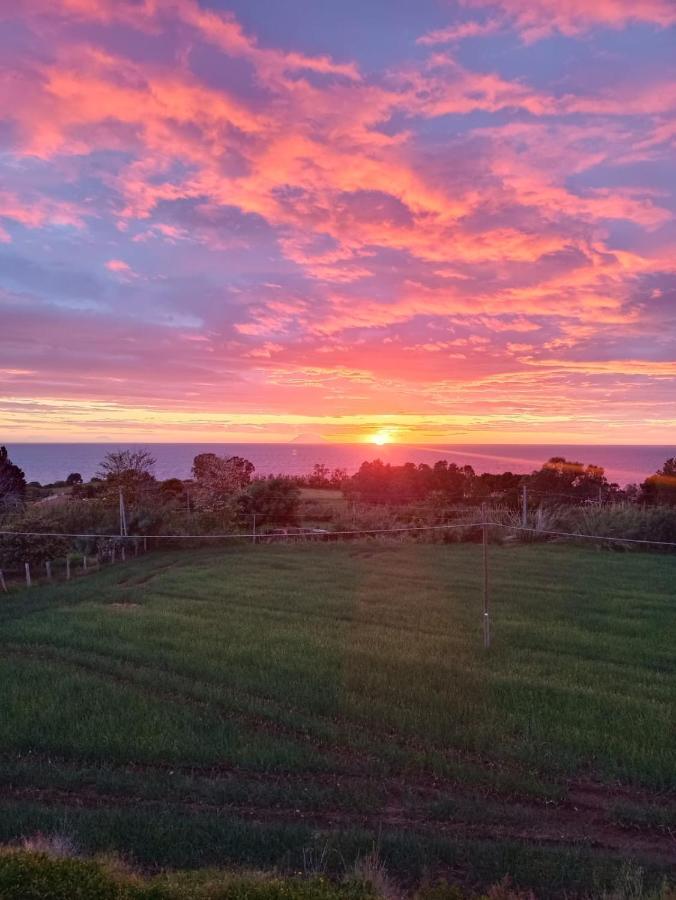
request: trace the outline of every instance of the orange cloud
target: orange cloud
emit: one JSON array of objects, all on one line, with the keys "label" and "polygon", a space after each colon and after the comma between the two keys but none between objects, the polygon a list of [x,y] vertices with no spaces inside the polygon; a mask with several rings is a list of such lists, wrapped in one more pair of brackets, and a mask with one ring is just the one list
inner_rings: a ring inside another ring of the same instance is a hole
[{"label": "orange cloud", "polygon": [[535,359],[527,357],[523,360],[530,365],[591,374],[634,375],[671,378],[676,377],[676,361],[662,361],[627,359],[583,361],[552,359]]}]

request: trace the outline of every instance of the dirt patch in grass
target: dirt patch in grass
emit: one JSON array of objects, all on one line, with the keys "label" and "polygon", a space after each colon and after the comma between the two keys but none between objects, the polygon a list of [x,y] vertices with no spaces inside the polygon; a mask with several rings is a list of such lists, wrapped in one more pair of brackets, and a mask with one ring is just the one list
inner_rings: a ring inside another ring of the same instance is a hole
[{"label": "dirt patch in grass", "polygon": [[461,819],[435,819],[424,813],[414,813],[391,797],[385,806],[370,813],[351,812],[341,809],[306,810],[292,806],[278,805],[269,807],[244,803],[215,804],[204,801],[164,799],[154,800],[121,794],[104,793],[89,789],[59,790],[48,788],[4,788],[0,793],[1,799],[52,806],[88,809],[143,808],[150,810],[171,810],[182,813],[225,815],[241,820],[262,825],[272,822],[291,825],[301,824],[324,830],[366,829],[378,834],[382,829],[440,835],[463,839],[497,841],[518,841],[536,845],[579,846],[615,853],[659,864],[673,865],[676,849],[676,843],[672,835],[659,830],[623,828],[620,824],[609,821],[601,812],[588,809],[573,810],[566,805],[556,805],[545,808],[524,804],[512,804],[512,812],[524,814],[524,824],[504,824],[500,822],[468,822]]}]

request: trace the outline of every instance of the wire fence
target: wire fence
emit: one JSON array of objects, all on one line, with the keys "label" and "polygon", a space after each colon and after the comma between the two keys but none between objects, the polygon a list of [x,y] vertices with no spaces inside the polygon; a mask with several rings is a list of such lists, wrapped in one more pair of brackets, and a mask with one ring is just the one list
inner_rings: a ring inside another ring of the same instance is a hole
[{"label": "wire fence", "polygon": [[[75,558],[69,553],[61,560],[44,559],[44,574],[39,577],[28,561],[24,565],[23,577],[26,589],[32,587],[36,580],[54,584],[60,573],[65,581],[101,569],[104,565],[126,560],[128,551],[136,556],[149,550],[149,540],[155,546],[164,542],[187,541],[191,542],[230,541],[249,541],[253,543],[271,543],[304,540],[342,540],[370,537],[417,535],[428,533],[445,533],[462,530],[480,530],[482,546],[482,608],[483,644],[487,650],[491,645],[491,615],[489,569],[489,530],[495,529],[549,539],[592,542],[603,545],[656,547],[662,550],[676,551],[676,542],[540,529],[517,524],[492,521],[483,509],[477,521],[469,522],[336,530],[299,528],[295,529],[279,529],[269,532],[228,532],[216,534],[104,535],[89,533],[42,532],[0,530],[0,538],[34,538],[85,539],[105,542],[107,547],[89,558],[85,553]],[[0,568],[0,592],[9,593],[10,587],[6,573]]]},{"label": "wire fence", "polygon": [[[51,582],[60,570],[69,580],[75,573],[74,565],[81,574],[99,568],[104,564],[126,561],[128,555],[137,556],[166,542],[212,543],[217,542],[250,542],[254,544],[344,540],[361,538],[433,534],[456,532],[476,532],[481,529],[484,542],[488,542],[489,529],[498,529],[516,535],[528,535],[535,538],[590,542],[602,545],[655,547],[663,550],[676,551],[676,541],[636,538],[547,529],[494,521],[481,514],[475,521],[332,530],[319,528],[279,528],[269,531],[244,531],[198,534],[113,535],[88,532],[57,532],[0,530],[0,538],[21,538],[38,540],[48,538],[76,541],[91,541],[97,548],[92,554],[69,552],[63,557],[43,560],[45,578]],[[25,561],[23,571],[9,568],[0,569],[0,590],[8,592],[8,577],[18,572],[28,587],[33,585],[38,566]]]}]

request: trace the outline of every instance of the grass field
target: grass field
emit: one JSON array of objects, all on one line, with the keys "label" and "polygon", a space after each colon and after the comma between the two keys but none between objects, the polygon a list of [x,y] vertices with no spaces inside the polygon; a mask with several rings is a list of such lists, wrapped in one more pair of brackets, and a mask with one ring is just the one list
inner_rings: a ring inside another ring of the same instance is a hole
[{"label": "grass field", "polygon": [[116,850],[144,867],[228,865],[303,871],[341,872],[375,849],[389,873],[406,883],[442,876],[470,884],[490,884],[506,874],[544,896],[598,890],[611,885],[627,858],[643,865],[647,886],[674,871],[676,815],[676,556],[612,553],[549,545],[490,547],[494,642],[487,654],[481,640],[481,547],[383,543],[227,547],[146,556],[70,582],[14,593],[0,603],[0,755],[0,843],[39,832],[66,834],[85,851]]}]

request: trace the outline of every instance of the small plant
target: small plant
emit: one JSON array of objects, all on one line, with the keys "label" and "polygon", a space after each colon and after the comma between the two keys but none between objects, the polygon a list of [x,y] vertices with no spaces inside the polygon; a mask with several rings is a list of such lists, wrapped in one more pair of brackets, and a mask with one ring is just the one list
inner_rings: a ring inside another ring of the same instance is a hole
[{"label": "small plant", "polygon": [[401,900],[403,894],[388,875],[384,864],[376,849],[371,852],[364,856],[359,857],[354,864],[353,873],[355,878],[371,888],[377,896],[386,900]]},{"label": "small plant", "polygon": [[50,835],[39,832],[31,836],[25,837],[21,842],[21,849],[35,853],[43,854],[51,858],[60,859],[79,857],[79,853],[73,840],[68,835],[56,833]]}]

